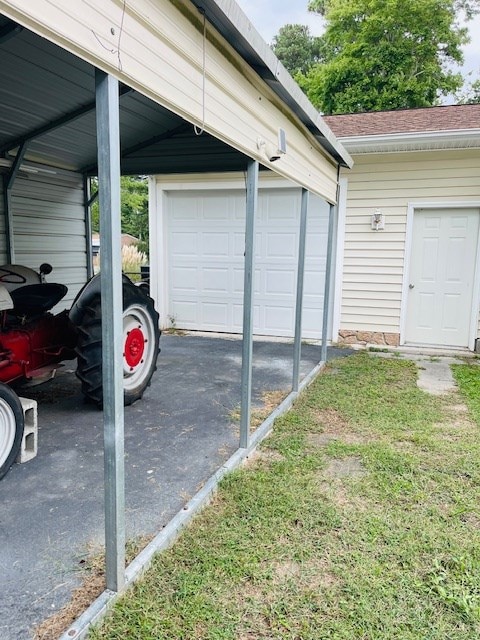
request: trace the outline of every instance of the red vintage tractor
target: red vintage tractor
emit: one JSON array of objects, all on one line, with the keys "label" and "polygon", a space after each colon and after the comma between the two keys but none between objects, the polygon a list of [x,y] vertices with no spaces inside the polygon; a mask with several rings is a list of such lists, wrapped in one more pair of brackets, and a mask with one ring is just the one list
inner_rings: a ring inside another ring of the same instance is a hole
[{"label": "red vintage tractor", "polygon": [[[96,275],[81,289],[71,308],[54,315],[50,310],[59,303],[68,291],[66,285],[46,282],[45,278],[53,269],[47,263],[41,265],[38,273],[30,268],[18,265],[5,265],[0,267],[0,479],[4,476],[18,455],[24,430],[24,419],[21,401],[9,384],[18,381],[50,378],[61,361],[77,358],[77,376],[80,380],[83,394],[90,401],[102,407],[102,346],[100,277]],[[160,334],[158,313],[154,309],[153,301],[141,287],[137,287],[128,277],[123,276],[123,321],[124,343],[123,363],[124,385],[124,401],[127,406],[141,398],[156,368]]]}]

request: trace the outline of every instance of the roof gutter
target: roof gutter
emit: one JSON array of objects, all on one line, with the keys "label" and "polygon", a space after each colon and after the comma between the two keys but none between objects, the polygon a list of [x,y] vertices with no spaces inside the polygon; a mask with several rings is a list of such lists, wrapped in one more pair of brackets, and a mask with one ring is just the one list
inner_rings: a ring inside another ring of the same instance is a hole
[{"label": "roof gutter", "polygon": [[458,129],[458,130],[423,132],[397,133],[377,135],[344,136],[339,139],[350,153],[370,153],[427,150],[480,148],[480,129]]},{"label": "roof gutter", "polygon": [[302,123],[318,141],[325,151],[340,165],[346,167],[353,167],[353,161],[351,157],[290,75],[286,70],[234,0],[191,0],[193,5],[200,11],[206,15],[207,19],[286,105],[292,110]]}]

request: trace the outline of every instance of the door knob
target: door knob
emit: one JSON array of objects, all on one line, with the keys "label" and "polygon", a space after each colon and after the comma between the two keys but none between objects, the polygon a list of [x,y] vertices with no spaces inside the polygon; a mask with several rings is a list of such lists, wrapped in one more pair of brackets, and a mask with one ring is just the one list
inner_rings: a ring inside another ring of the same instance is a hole
[{"label": "door knob", "polygon": [[409,289],[413,289],[414,288],[414,284],[409,284]]}]

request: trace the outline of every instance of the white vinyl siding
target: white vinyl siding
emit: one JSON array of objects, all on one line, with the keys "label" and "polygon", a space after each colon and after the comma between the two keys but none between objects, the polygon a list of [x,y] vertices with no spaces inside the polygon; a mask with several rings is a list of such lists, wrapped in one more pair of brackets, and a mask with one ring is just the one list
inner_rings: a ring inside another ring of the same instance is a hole
[{"label": "white vinyl siding", "polygon": [[[12,194],[13,228],[15,252],[15,262],[37,270],[42,262],[51,263],[53,270],[46,280],[65,284],[68,288],[68,293],[56,309],[67,308],[87,278],[86,261],[87,243],[84,217],[83,190],[83,180],[80,174],[60,170],[44,173],[40,167],[37,173],[20,174],[15,182]],[[2,244],[1,262],[6,263],[5,236],[1,232]],[[2,218],[0,231],[4,224]]]},{"label": "white vinyl siding", "polygon": [[[277,149],[278,128],[284,128],[287,136],[287,154],[274,164],[277,172],[333,203],[336,198],[336,164],[326,157],[318,142],[268,86],[224,39],[209,24],[206,48],[206,87],[203,95],[203,29],[201,15],[190,1],[132,0],[126,3],[110,0],[86,0],[80,3],[61,0],[37,0],[26,4],[24,0],[0,0],[0,11],[39,34],[115,77],[190,122],[204,126],[205,131],[247,155],[269,165],[257,141],[263,140],[269,148]],[[121,50],[117,52],[120,26],[122,25]],[[202,117],[205,104],[205,123]]]},{"label": "white vinyl siding", "polygon": [[[405,254],[406,231],[408,203],[437,202],[443,207],[450,202],[478,202],[480,198],[480,155],[477,150],[439,150],[437,151],[372,154],[359,154],[354,157],[354,168],[347,173],[348,181],[346,227],[345,236],[342,305],[340,328],[345,329],[395,333],[399,333]],[[377,208],[385,217],[385,231],[371,231],[371,216]]]}]

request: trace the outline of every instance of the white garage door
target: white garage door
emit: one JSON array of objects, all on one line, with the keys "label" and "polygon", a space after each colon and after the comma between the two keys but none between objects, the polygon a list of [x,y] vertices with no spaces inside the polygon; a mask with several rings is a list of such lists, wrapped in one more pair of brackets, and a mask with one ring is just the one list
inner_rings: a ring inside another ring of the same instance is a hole
[{"label": "white garage door", "polygon": [[[167,197],[168,313],[177,328],[237,333],[242,331],[243,276],[245,214],[245,192],[231,189],[214,191],[170,191]],[[254,332],[259,335],[282,336],[293,336],[299,227],[300,189],[269,189],[259,190],[259,209],[256,224],[254,294]],[[324,279],[328,217],[328,206],[320,199],[310,198],[304,292],[303,337],[321,338]]]}]

